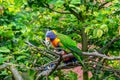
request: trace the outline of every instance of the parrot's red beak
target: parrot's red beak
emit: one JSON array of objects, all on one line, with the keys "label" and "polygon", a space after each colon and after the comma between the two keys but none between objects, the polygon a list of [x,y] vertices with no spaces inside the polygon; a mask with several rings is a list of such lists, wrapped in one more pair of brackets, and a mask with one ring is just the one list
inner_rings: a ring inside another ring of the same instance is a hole
[{"label": "parrot's red beak", "polygon": [[50,37],[49,39],[47,36],[46,41],[50,41]]},{"label": "parrot's red beak", "polygon": [[45,39],[45,43],[47,47],[50,43],[50,38],[46,37]]}]

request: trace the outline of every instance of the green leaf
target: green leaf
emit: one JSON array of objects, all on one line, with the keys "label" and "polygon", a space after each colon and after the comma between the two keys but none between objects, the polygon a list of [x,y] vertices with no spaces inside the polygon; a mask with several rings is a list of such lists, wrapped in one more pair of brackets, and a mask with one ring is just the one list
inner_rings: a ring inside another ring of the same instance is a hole
[{"label": "green leaf", "polygon": [[93,33],[93,37],[95,37],[96,39],[97,35],[96,37],[97,31],[97,29],[94,29]]},{"label": "green leaf", "polygon": [[91,28],[92,27],[86,27],[85,29],[85,33],[87,33],[88,34]]},{"label": "green leaf", "polygon": [[100,27],[104,32],[108,32],[108,28],[106,24],[102,24]]},{"label": "green leaf", "polygon": [[80,0],[71,0],[71,4],[80,4]]},{"label": "green leaf", "polygon": [[8,60],[12,58],[12,56],[3,57],[5,56],[2,54],[0,54],[0,64],[1,64]]},{"label": "green leaf", "polygon": [[103,35],[103,31],[100,29],[95,29],[93,32],[93,37],[98,38],[99,38]]},{"label": "green leaf", "polygon": [[71,71],[65,76],[67,76],[69,80],[78,80],[77,75],[77,74]]},{"label": "green leaf", "polygon": [[0,47],[0,52],[4,52],[7,53],[11,51],[6,47]]},{"label": "green leaf", "polygon": [[4,38],[5,37],[13,38],[14,36],[14,35],[13,31],[9,30],[8,31],[4,31],[3,34]]},{"label": "green leaf", "polygon": [[98,12],[94,11],[96,12],[93,12],[94,16],[98,16]]},{"label": "green leaf", "polygon": [[17,60],[25,59],[27,57],[25,56],[21,56],[17,57]]},{"label": "green leaf", "polygon": [[7,70],[1,71],[1,74],[0,75],[8,75],[8,74]]},{"label": "green leaf", "polygon": [[82,12],[86,10],[86,6],[84,5],[80,5],[79,9],[80,7],[80,11],[82,11]]},{"label": "green leaf", "polygon": [[100,29],[98,29],[97,32],[97,37],[99,38],[103,35],[103,31]]}]

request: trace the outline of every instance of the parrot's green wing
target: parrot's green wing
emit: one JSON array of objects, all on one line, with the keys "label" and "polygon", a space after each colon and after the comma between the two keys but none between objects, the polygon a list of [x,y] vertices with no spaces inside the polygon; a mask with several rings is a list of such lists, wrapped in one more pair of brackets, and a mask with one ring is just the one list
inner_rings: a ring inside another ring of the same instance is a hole
[{"label": "parrot's green wing", "polygon": [[77,43],[69,37],[63,34],[57,33],[57,37],[59,38],[61,43],[67,48],[73,51],[74,50],[78,52],[76,53],[82,54],[82,51],[78,48],[77,47]]},{"label": "parrot's green wing", "polygon": [[80,63],[84,66],[83,62],[82,62],[80,54],[81,56],[82,52],[78,47],[77,49],[77,43],[69,37],[65,35],[58,33],[56,33],[58,38],[59,38],[61,43],[62,43],[64,47],[74,52],[71,53],[77,58]]}]

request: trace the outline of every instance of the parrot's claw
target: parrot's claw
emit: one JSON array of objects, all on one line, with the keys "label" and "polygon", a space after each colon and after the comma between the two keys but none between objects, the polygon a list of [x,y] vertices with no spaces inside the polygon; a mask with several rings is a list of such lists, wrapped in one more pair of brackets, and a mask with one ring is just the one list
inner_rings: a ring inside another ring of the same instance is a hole
[{"label": "parrot's claw", "polygon": [[55,65],[56,64],[51,63],[50,65],[45,67],[45,71],[48,70],[53,69]]}]

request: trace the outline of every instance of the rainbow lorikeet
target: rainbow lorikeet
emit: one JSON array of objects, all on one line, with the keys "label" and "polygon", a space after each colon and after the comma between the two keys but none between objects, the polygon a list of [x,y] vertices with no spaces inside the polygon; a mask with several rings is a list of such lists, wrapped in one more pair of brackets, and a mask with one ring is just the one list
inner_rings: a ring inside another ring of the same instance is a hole
[{"label": "rainbow lorikeet", "polygon": [[[70,58],[67,58],[63,61],[66,63],[73,61],[76,61],[76,58],[84,67],[84,65],[81,59],[81,56],[80,57],[77,53],[81,53],[80,54],[83,52],[81,50],[77,48],[77,43],[69,37],[65,35],[55,32],[57,31],[52,30],[51,31],[47,31],[46,36],[46,41],[50,41],[55,48],[59,48],[60,47],[65,49],[66,48],[72,51],[73,51],[72,53],[74,57]],[[63,55],[66,55],[67,54],[65,50]],[[78,52],[76,53],[74,51]]]},{"label": "rainbow lorikeet", "polygon": [[[53,31],[48,31],[46,34],[46,41],[50,41],[52,44],[54,48],[59,48],[63,47],[63,45],[60,41],[60,40],[55,33],[54,29]],[[68,63],[73,61],[74,62],[78,60],[74,57],[70,57],[72,58],[66,58],[64,59],[64,63]],[[68,53],[64,50],[63,54],[61,55],[66,55]],[[61,51],[60,49],[59,51]]]}]

